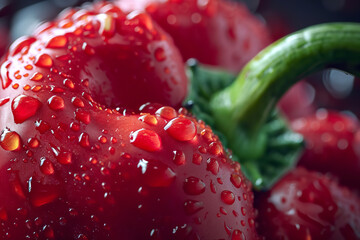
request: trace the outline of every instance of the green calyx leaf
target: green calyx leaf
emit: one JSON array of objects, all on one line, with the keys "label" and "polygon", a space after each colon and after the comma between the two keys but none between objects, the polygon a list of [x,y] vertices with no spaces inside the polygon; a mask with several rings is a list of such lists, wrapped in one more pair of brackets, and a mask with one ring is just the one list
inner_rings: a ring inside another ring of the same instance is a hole
[{"label": "green calyx leaf", "polygon": [[193,114],[204,121],[213,128],[223,142],[224,146],[230,149],[233,154],[233,158],[241,163],[243,171],[252,182],[256,189],[265,189],[271,187],[287,170],[293,166],[301,149],[302,143],[302,138],[288,129],[285,122],[274,109],[277,102],[286,91],[299,80],[310,74],[328,67],[333,67],[360,76],[360,23],[330,23],[313,26],[294,33],[272,44],[257,55],[246,65],[236,79],[231,74],[210,69],[204,69],[193,63],[189,68],[189,74],[191,81],[191,91],[185,105],[189,106]]},{"label": "green calyx leaf", "polygon": [[[302,148],[303,142],[301,135],[294,133],[288,129],[286,123],[276,111],[269,115],[265,123],[253,138],[246,136],[247,132],[243,131],[241,124],[238,124],[233,134],[229,135],[221,129],[217,128],[209,102],[211,98],[216,92],[229,86],[233,83],[236,77],[230,73],[220,70],[202,66],[193,60],[188,62],[188,74],[191,84],[190,92],[184,104],[197,118],[202,120],[212,127],[213,131],[217,134],[225,147],[230,149],[232,159],[241,163],[243,172],[252,183],[254,188],[259,189],[268,188],[289,169],[295,164],[298,155]],[[224,126],[229,125],[227,121],[223,121]]]}]

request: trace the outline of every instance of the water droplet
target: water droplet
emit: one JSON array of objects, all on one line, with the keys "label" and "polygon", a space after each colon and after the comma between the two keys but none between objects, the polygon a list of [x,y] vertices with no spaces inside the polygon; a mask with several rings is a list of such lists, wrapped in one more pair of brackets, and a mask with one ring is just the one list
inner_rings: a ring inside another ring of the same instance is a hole
[{"label": "water droplet", "polygon": [[199,152],[203,154],[207,153],[207,149],[203,146],[199,146],[198,149]]},{"label": "water droplet", "polygon": [[46,239],[53,239],[55,237],[54,232],[54,230],[50,227],[52,226],[46,225],[43,227],[43,232]]},{"label": "water droplet", "polygon": [[57,93],[63,93],[64,91],[64,89],[60,87],[52,86],[51,87],[50,92]]},{"label": "water droplet", "polygon": [[49,40],[49,41],[46,47],[49,48],[62,48],[66,46],[67,42],[67,38],[64,36],[56,36]]},{"label": "water droplet", "polygon": [[197,165],[200,165],[203,159],[203,157],[199,154],[198,153],[194,153],[193,155],[192,162]]},{"label": "water droplet", "polygon": [[9,97],[5,97],[7,98],[0,99],[0,106],[3,106],[4,105],[10,101],[10,98]]},{"label": "water droplet", "polygon": [[21,147],[21,140],[19,134],[6,128],[6,129],[3,130],[0,136],[0,145],[4,150],[9,151],[15,151],[20,149]]},{"label": "water droplet", "polygon": [[74,89],[75,87],[75,86],[72,80],[68,79],[64,79],[63,84],[65,86],[70,89]]},{"label": "water droplet", "polygon": [[246,216],[246,209],[243,207],[241,207],[241,212],[243,216]]},{"label": "water droplet", "polygon": [[[235,217],[238,217],[239,215],[237,211],[233,210],[232,212]],[[244,225],[241,223],[244,227],[245,225],[244,223]],[[243,221],[243,220],[242,219],[242,221]]]},{"label": "water droplet", "polygon": [[85,106],[83,101],[79,98],[77,97],[73,97],[71,101],[74,106],[76,107],[83,108]]},{"label": "water droplet", "polygon": [[221,214],[226,215],[227,215],[227,212],[225,208],[224,207],[220,207],[220,209],[219,209]]},{"label": "water droplet", "polygon": [[255,222],[254,219],[250,218],[249,217],[248,222],[250,227],[254,227],[255,226]]},{"label": "water droplet", "polygon": [[20,70],[17,70],[14,74],[15,79],[19,79],[18,80],[22,78],[23,77],[19,74],[20,72]]},{"label": "water droplet", "polygon": [[79,214],[77,210],[73,208],[69,208],[68,211],[69,211],[69,215],[73,217],[79,216],[77,215]]},{"label": "water droplet", "polygon": [[230,180],[233,185],[237,188],[240,188],[242,183],[242,179],[241,178],[238,174],[234,173],[232,174],[231,175]]},{"label": "water droplet", "polygon": [[233,232],[232,237],[231,235],[231,240],[246,240],[246,238],[243,232],[237,229],[236,228]]},{"label": "water droplet", "polygon": [[42,134],[49,130],[50,129],[50,125],[46,122],[42,120],[38,121],[36,121],[35,124],[35,128]]},{"label": "water droplet", "polygon": [[139,120],[144,122],[152,126],[156,126],[158,122],[155,116],[147,114],[145,115],[144,115],[140,117],[139,116]]},{"label": "water droplet", "polygon": [[201,131],[201,136],[208,142],[212,142],[213,140],[213,136],[212,131],[208,129],[205,129]]},{"label": "water droplet", "polygon": [[213,181],[211,180],[210,184],[210,188],[211,192],[216,193],[216,187]]},{"label": "water droplet", "polygon": [[140,129],[130,134],[130,142],[136,146],[137,147],[150,152],[159,151],[161,148],[161,140],[159,136],[156,132],[150,130],[144,129]]},{"label": "water droplet", "polygon": [[159,108],[156,112],[156,114],[161,116],[161,117],[169,120],[174,118],[177,117],[177,113],[175,109],[171,107],[166,106],[164,107]]},{"label": "water droplet", "polygon": [[80,125],[78,123],[74,122],[73,121],[70,125],[70,129],[73,131],[75,131],[75,132],[80,130]]},{"label": "water droplet", "polygon": [[154,53],[154,55],[157,61],[161,61],[160,62],[165,60],[166,58],[165,52],[163,48],[160,47],[156,49]]},{"label": "water droplet", "polygon": [[174,155],[173,160],[176,165],[181,166],[179,165],[184,165],[186,160],[185,157],[185,155],[183,151],[179,150],[175,151],[173,151]]},{"label": "water droplet", "polygon": [[33,66],[29,64],[24,67],[26,70],[32,70],[33,68]]},{"label": "water droplet", "polygon": [[161,238],[160,233],[158,229],[152,229],[150,232],[150,240],[161,240]]},{"label": "water droplet", "polygon": [[82,50],[87,54],[90,55],[94,55],[95,53],[95,49],[87,44],[85,41],[82,46]]},{"label": "water droplet", "polygon": [[67,223],[67,219],[65,217],[61,217],[60,216],[59,221],[60,226],[65,226]]},{"label": "water droplet", "polygon": [[63,98],[62,98],[59,96],[53,95],[55,96],[50,97],[48,100],[48,104],[51,109],[56,111],[59,110],[63,110],[65,106]]},{"label": "water droplet", "polygon": [[105,144],[107,141],[107,140],[106,136],[99,136],[98,141],[101,143]]},{"label": "water droplet", "polygon": [[40,85],[36,85],[34,86],[30,89],[34,92],[39,92],[42,88],[42,86]]},{"label": "water droplet", "polygon": [[225,190],[221,192],[221,200],[226,204],[230,205],[234,203],[235,201],[235,196],[231,191]]},{"label": "water droplet", "polygon": [[144,183],[151,187],[168,187],[174,182],[176,175],[172,169],[168,166],[162,162],[153,160],[154,161],[147,161],[143,159],[141,160],[140,160],[137,166],[141,171],[142,174],[144,178]]},{"label": "water droplet", "polygon": [[195,137],[197,130],[195,125],[194,122],[187,118],[182,117],[178,117],[173,119],[164,127],[165,131],[175,139],[181,141],[189,141],[193,139]]},{"label": "water droplet", "polygon": [[20,95],[13,99],[11,109],[12,107],[12,111],[14,118],[15,123],[22,123],[28,119],[36,114],[41,105],[40,101],[35,98],[28,96],[24,95]]},{"label": "water droplet", "polygon": [[190,195],[198,195],[204,192],[205,192],[205,188],[206,186],[204,182],[198,178],[194,177],[187,177],[189,178],[185,179],[183,187],[185,192],[186,193]]},{"label": "water droplet", "polygon": [[30,201],[33,206],[38,207],[45,205],[52,202],[58,198],[60,193],[60,192],[57,186],[53,185],[45,185],[37,181],[31,177],[30,177],[28,181],[28,188],[30,196]]},{"label": "water droplet", "polygon": [[81,109],[76,109],[75,116],[76,119],[86,124],[89,124],[91,120],[90,118],[90,114],[86,111]]},{"label": "water droplet", "polygon": [[243,193],[243,198],[246,202],[247,198],[247,193]]},{"label": "water droplet", "polygon": [[109,147],[108,149],[109,153],[113,155],[114,153],[115,155],[115,151],[116,151],[114,147]]},{"label": "water droplet", "polygon": [[54,155],[57,160],[60,164],[70,164],[72,161],[72,156],[71,152],[59,151],[57,148],[53,147],[51,148]]},{"label": "water droplet", "polygon": [[53,66],[53,61],[51,57],[47,54],[43,54],[39,56],[38,56],[35,61],[35,65],[39,67],[49,68]]},{"label": "water droplet", "polygon": [[209,148],[209,152],[214,155],[217,156],[221,155],[223,151],[222,152],[222,148],[220,144],[216,142],[212,142],[211,144],[210,142]]},{"label": "water droplet", "polygon": [[78,240],[88,240],[88,237],[84,234],[78,234],[77,239]]},{"label": "water droplet", "polygon": [[217,160],[213,158],[209,158],[207,161],[207,170],[211,172],[212,174],[217,175],[219,171],[219,164]]},{"label": "water droplet", "polygon": [[47,175],[51,175],[55,172],[53,163],[48,159],[44,157],[40,159],[40,169],[43,174]]},{"label": "water droplet", "polygon": [[203,202],[199,201],[189,200],[184,203],[185,214],[190,215],[194,214],[204,208],[204,206]]},{"label": "water droplet", "polygon": [[79,137],[79,144],[83,147],[89,147],[90,145],[89,139],[89,135],[86,133],[81,133],[81,135]]}]

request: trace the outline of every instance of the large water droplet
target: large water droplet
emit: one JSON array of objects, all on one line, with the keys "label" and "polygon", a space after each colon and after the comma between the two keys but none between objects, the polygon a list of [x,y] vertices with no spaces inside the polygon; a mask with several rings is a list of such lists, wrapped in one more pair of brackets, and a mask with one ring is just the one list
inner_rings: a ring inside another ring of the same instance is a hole
[{"label": "large water droplet", "polygon": [[21,147],[21,140],[19,134],[6,128],[6,129],[3,130],[0,137],[0,145],[4,150],[9,151],[15,151],[20,149]]},{"label": "large water droplet", "polygon": [[161,149],[161,140],[159,136],[156,132],[150,130],[144,129],[140,129],[136,131],[131,133],[130,138],[130,142],[136,146],[137,147],[150,152],[157,151]]},{"label": "large water droplet", "polygon": [[79,98],[77,97],[73,97],[71,101],[74,106],[76,107],[83,108],[85,106],[83,101]]},{"label": "large water droplet", "polygon": [[24,95],[20,95],[13,99],[11,109],[12,107],[12,111],[14,118],[15,123],[21,123],[25,121],[36,114],[38,110],[41,106],[41,102],[37,99],[36,98]]},{"label": "large water droplet", "polygon": [[235,197],[234,193],[230,192],[232,191],[225,190],[221,192],[221,200],[226,204],[230,205],[234,203],[235,201]]},{"label": "large water droplet", "polygon": [[147,114],[145,115],[144,115],[140,117],[139,116],[139,120],[140,120],[152,126],[158,125],[157,124],[158,122],[155,116]]},{"label": "large water droplet", "polygon": [[63,85],[70,89],[74,89],[75,87],[75,85],[72,80],[68,79],[66,79],[63,81]]},{"label": "large water droplet", "polygon": [[51,109],[56,111],[59,110],[63,110],[65,106],[65,104],[63,98],[59,96],[53,95],[55,96],[50,97],[48,100],[48,104]]},{"label": "large water droplet", "polygon": [[53,61],[51,57],[47,54],[43,54],[39,56],[38,56],[35,61],[35,65],[39,67],[49,68],[53,66]]},{"label": "large water droplet", "polygon": [[206,186],[204,182],[198,178],[194,177],[187,177],[189,178],[185,179],[183,187],[185,192],[186,193],[190,195],[198,195],[204,192],[205,192],[205,188]]},{"label": "large water droplet", "polygon": [[49,48],[62,48],[66,46],[67,42],[67,38],[64,36],[56,36],[49,40],[49,41],[46,47]]},{"label": "large water droplet", "polygon": [[90,115],[87,111],[80,109],[76,109],[75,116],[76,119],[86,124],[89,124],[91,120]]},{"label": "large water droplet", "polygon": [[191,140],[195,137],[197,130],[195,125],[194,122],[187,118],[182,117],[178,117],[173,119],[164,127],[165,131],[175,139],[181,141],[187,141]]},{"label": "large water droplet", "polygon": [[44,157],[40,159],[40,169],[43,174],[47,175],[51,175],[55,172],[53,163],[48,159],[45,157]]},{"label": "large water droplet", "polygon": [[176,175],[172,169],[170,167],[163,163],[159,161],[147,161],[143,159],[141,160],[140,160],[138,164],[138,168],[140,168],[144,178],[144,183],[151,187],[168,187],[174,182]]},{"label": "large water droplet", "polygon": [[57,161],[62,164],[70,164],[72,161],[72,156],[71,152],[68,152],[60,151],[54,147],[51,148],[51,149],[54,154]]},{"label": "large water droplet", "polygon": [[166,106],[164,107],[159,108],[156,112],[156,114],[160,115],[161,117],[169,120],[175,118],[177,115],[177,113],[175,109],[171,107]]}]

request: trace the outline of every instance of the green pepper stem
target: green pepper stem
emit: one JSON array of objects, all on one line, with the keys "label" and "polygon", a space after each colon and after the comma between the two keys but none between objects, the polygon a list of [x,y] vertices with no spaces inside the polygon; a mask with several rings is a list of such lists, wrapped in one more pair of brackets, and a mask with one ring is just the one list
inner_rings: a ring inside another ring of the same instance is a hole
[{"label": "green pepper stem", "polygon": [[233,84],[213,96],[210,102],[210,107],[215,120],[216,127],[222,131],[230,141],[237,139],[239,126],[243,135],[247,135],[249,142],[255,142],[256,146],[258,132],[271,111],[275,106],[277,102],[288,89],[299,80],[310,74],[328,67],[334,67],[356,75],[360,73],[360,23],[330,23],[313,26],[294,33],[279,40],[268,47],[261,52],[246,65]]}]

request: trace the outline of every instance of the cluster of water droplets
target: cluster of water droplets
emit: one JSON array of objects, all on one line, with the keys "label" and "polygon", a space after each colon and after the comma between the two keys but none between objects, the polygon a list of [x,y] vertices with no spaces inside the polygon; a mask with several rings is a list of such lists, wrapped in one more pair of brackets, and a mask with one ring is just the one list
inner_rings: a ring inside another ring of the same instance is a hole
[{"label": "cluster of water droplets", "polygon": [[[64,20],[57,22],[59,29],[71,29],[72,35],[56,35],[44,43],[33,37],[22,38],[13,44],[8,58],[1,68],[1,81],[2,87],[7,96],[0,98],[0,111],[11,111],[13,122],[2,126],[0,137],[0,148],[12,156],[6,173],[10,176],[9,187],[16,198],[16,209],[0,205],[0,233],[7,239],[11,239],[15,229],[25,232],[24,238],[37,239],[55,239],[62,234],[68,236],[62,229],[72,229],[71,224],[91,223],[94,229],[82,225],[78,233],[71,235],[78,239],[91,239],[91,233],[107,238],[117,231],[110,222],[113,216],[106,216],[112,210],[122,212],[122,204],[129,204],[122,195],[132,194],[129,199],[135,198],[138,212],[145,213],[152,210],[145,200],[151,199],[159,204],[174,198],[163,189],[171,189],[179,193],[181,213],[188,217],[191,223],[175,224],[171,232],[175,236],[197,236],[196,229],[191,224],[200,225],[207,220],[208,201],[222,202],[216,210],[217,214],[209,217],[223,218],[230,215],[235,218],[239,217],[239,223],[235,229],[232,221],[227,224],[225,219],[220,227],[233,239],[243,239],[245,230],[254,227],[253,213],[246,213],[245,208],[238,208],[239,205],[251,206],[252,196],[249,187],[240,171],[240,165],[229,161],[220,141],[204,123],[196,121],[183,108],[178,111],[170,107],[155,108],[153,112],[143,111],[139,114],[106,107],[94,100],[89,90],[89,79],[79,79],[70,74],[81,66],[74,57],[79,52],[90,56],[96,54],[95,50],[86,42],[79,43],[81,37],[95,37],[94,30],[107,39],[115,34],[116,22],[112,14],[99,14],[95,16],[89,16],[83,11],[69,12],[63,16]],[[152,239],[156,239],[163,234],[164,229],[153,227],[147,233]],[[154,58],[158,61],[165,61],[166,56],[162,48],[154,49]],[[96,18],[95,23],[83,25],[69,21],[70,17],[86,22],[86,18]],[[40,36],[53,28],[55,23],[51,23],[38,30]],[[162,224],[167,224],[161,217],[155,215],[154,219]],[[144,20],[148,32],[152,30],[151,22]],[[33,174],[25,171],[27,167],[33,168]],[[140,33],[146,33],[145,29],[136,29]],[[65,69],[68,64],[74,69]],[[153,198],[159,192],[161,197]],[[60,54],[50,54],[51,50]],[[30,131],[22,131],[26,127]],[[204,196],[212,196],[207,200]],[[28,200],[30,205],[24,204]]]}]

